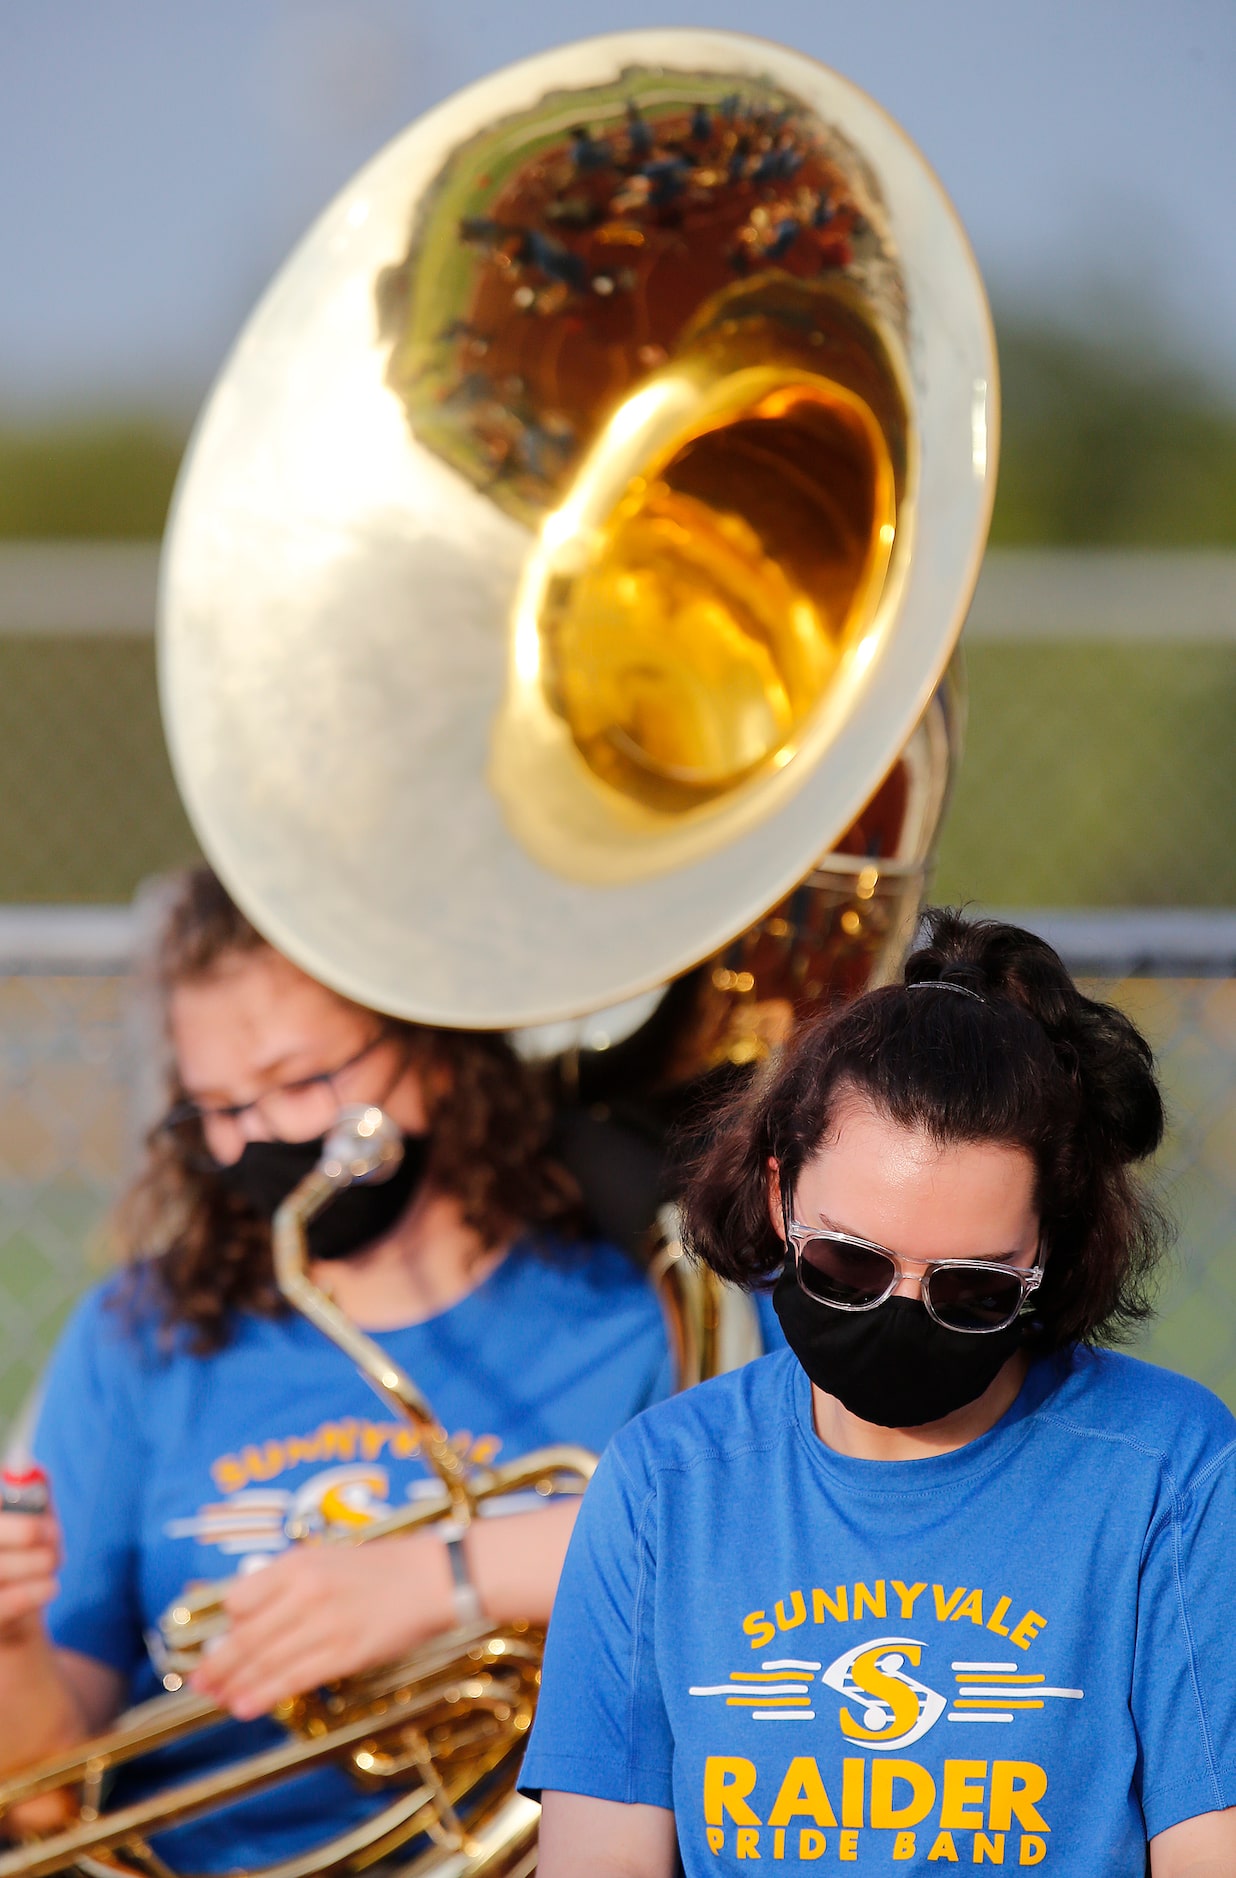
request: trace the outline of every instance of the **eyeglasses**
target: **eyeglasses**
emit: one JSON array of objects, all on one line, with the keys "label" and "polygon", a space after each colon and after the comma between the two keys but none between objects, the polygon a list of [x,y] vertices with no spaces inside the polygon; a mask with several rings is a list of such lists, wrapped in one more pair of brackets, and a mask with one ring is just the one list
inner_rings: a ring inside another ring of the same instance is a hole
[{"label": "eyeglasses", "polygon": [[898,1255],[874,1243],[837,1230],[804,1227],[785,1208],[786,1234],[793,1251],[796,1279],[803,1292],[813,1301],[846,1311],[870,1311],[887,1300],[907,1273],[907,1267],[920,1268],[922,1301],[931,1317],[943,1327],[969,1335],[1001,1331],[1014,1321],[1043,1279],[1039,1250],[1030,1268],[969,1259],[926,1260]]},{"label": "eyeglasses", "polygon": [[340,1106],[335,1084],[392,1037],[389,1029],[382,1029],[342,1063],[329,1070],[281,1084],[248,1101],[236,1104],[211,1106],[187,1099],[175,1104],[162,1119],[158,1130],[183,1135],[199,1128],[210,1146],[243,1133],[243,1119],[251,1114],[259,1118],[273,1140],[300,1141],[311,1139],[329,1128]]}]

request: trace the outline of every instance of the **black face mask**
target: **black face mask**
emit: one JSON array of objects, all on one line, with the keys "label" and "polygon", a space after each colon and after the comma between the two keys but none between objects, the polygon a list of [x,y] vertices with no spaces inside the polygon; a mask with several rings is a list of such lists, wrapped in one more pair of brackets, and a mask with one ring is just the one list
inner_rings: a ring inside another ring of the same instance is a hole
[{"label": "black face mask", "polygon": [[980,1397],[1021,1343],[1023,1327],[1020,1319],[998,1332],[965,1334],[939,1326],[918,1299],[895,1296],[867,1311],[847,1311],[808,1299],[796,1281],[792,1259],[788,1259],[771,1297],[789,1346],[811,1381],[863,1421],[890,1428],[912,1428],[939,1420]]},{"label": "black face mask", "polygon": [[[422,1182],[428,1160],[429,1136],[404,1133],[402,1159],[389,1179],[379,1183],[356,1183],[342,1190],[308,1226],[308,1249],[311,1260],[345,1259],[385,1236],[396,1224]],[[248,1141],[238,1161],[219,1169],[218,1177],[224,1186],[248,1203],[261,1218],[272,1219],[278,1208],[322,1157],[324,1136],[304,1142]]]}]

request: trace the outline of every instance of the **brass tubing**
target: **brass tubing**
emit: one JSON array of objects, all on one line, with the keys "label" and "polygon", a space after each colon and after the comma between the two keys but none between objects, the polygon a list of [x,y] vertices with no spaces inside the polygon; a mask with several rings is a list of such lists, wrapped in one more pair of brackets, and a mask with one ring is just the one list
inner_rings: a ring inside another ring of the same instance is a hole
[{"label": "brass tubing", "polygon": [[87,1822],[0,1857],[0,1878],[45,1878],[66,1868],[81,1854],[117,1848],[150,1832],[178,1824],[213,1807],[260,1790],[285,1775],[299,1773],[335,1756],[339,1751],[397,1723],[401,1719],[413,1719],[423,1704],[420,1693],[401,1702],[392,1701],[379,1719],[368,1713],[309,1741],[298,1738],[125,1807],[97,1821]]},{"label": "brass tubing", "polygon": [[540,1806],[517,1793],[510,1793],[484,1824],[470,1827],[468,1850],[450,1851],[434,1846],[419,1856],[400,1874],[400,1878],[527,1878],[535,1869],[535,1846],[540,1813]]},{"label": "brass tubing", "polygon": [[[257,1791],[287,1775],[299,1774],[355,1745],[417,1719],[449,1697],[456,1684],[485,1676],[484,1668],[448,1658],[437,1666],[435,1684],[398,1694],[375,1689],[372,1705],[363,1713],[307,1736],[298,1734],[285,1743],[146,1798],[127,1807],[0,1856],[0,1878],[37,1878],[66,1869],[84,1855],[115,1849]],[[484,1705],[498,1711],[515,1707],[514,1691],[487,1677],[489,1685],[469,1693],[470,1707]],[[60,1786],[66,1784],[64,1767],[81,1775],[102,1759],[108,1738],[96,1740],[76,1758],[52,1765]],[[418,1809],[433,1808],[436,1820],[443,1791],[452,1810],[456,1797],[449,1782],[432,1781],[419,1788]],[[33,1780],[8,1782],[6,1806],[15,1805],[48,1789],[42,1768]],[[304,1871],[323,1871],[321,1846],[303,1862]],[[516,1735],[495,1759],[500,1761],[520,1737]],[[360,1842],[368,1845],[375,1821],[369,1821],[370,1834]],[[206,1720],[225,1719],[215,1709]],[[175,1736],[159,1734],[159,1745]],[[385,1822],[385,1812],[374,1817]]]},{"label": "brass tubing", "polygon": [[352,1183],[345,1169],[328,1172],[320,1166],[303,1180],[276,1213],[273,1225],[275,1276],[284,1297],[354,1362],[376,1393],[420,1434],[424,1457],[448,1490],[453,1517],[462,1524],[470,1523],[474,1508],[463,1457],[454,1449],[424,1396],[397,1363],[390,1358],[377,1342],[361,1330],[308,1275],[307,1227],[338,1191]]},{"label": "brass tubing", "polygon": [[420,1788],[394,1801],[371,1818],[327,1843],[298,1856],[247,1874],[245,1878],[324,1878],[346,1864],[363,1859],[363,1865],[398,1849],[419,1829],[418,1818],[432,1798],[427,1789]]},{"label": "brass tubing", "polygon": [[187,1692],[157,1698],[122,1717],[115,1728],[79,1747],[40,1763],[36,1773],[13,1776],[0,1782],[0,1817],[18,1803],[87,1779],[96,1766],[112,1767],[228,1719],[227,1714],[205,1698]]}]

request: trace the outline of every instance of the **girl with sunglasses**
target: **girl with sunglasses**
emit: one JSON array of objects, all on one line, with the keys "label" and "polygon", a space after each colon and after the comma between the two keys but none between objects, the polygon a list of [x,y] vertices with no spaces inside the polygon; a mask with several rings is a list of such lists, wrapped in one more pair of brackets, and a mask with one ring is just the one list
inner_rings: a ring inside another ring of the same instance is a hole
[{"label": "girl with sunglasses", "polygon": [[[32,1447],[52,1484],[49,1514],[0,1512],[0,1770],[8,1771],[101,1731],[123,1708],[160,1690],[156,1619],[189,1582],[226,1578],[230,1633],[193,1676],[194,1686],[237,1719],[162,1753],[159,1767],[129,1772],[115,1803],[284,1739],[267,1713],[288,1696],[399,1657],[467,1615],[546,1622],[578,1500],[508,1507],[447,1546],[440,1527],[368,1547],[292,1546],[291,1537],[364,1527],[431,1485],[413,1435],[381,1406],[352,1364],[309,1323],[283,1309],[273,1279],[270,1221],[277,1206],[316,1161],[341,1104],[379,1103],[404,1132],[404,1158],[390,1181],[348,1189],[309,1229],[312,1273],[418,1382],[453,1439],[478,1463],[511,1459],[557,1441],[599,1450],[624,1420],[672,1388],[672,1366],[658,1299],[636,1264],[583,1230],[579,1190],[548,1148],[552,1118],[545,1092],[501,1037],[392,1023],[317,984],[266,943],[204,867],[186,878],[169,910],[157,964],[171,1047],[171,1102],[119,1217],[129,1270],[87,1296],[68,1326],[51,1366]],[[157,1837],[156,1849],[176,1868],[204,1871],[261,1868],[343,1831],[378,1802],[329,1768]]]},{"label": "girl with sunglasses", "polygon": [[804,1034],[718,1117],[687,1194],[687,1225],[697,1256],[749,1289],[769,1284],[789,1348],[649,1411],[616,1437],[584,1500],[556,1603],[524,1784],[544,1797],[540,1878],[689,1878],[779,1866],[919,1873],[982,1864],[1100,1878],[1231,1878],[1236,1852],[1236,1422],[1204,1388],[1104,1348],[1143,1320],[1163,1226],[1131,1171],[1159,1145],[1164,1119],[1148,1044],[1117,1009],[1082,996],[1049,946],[1015,927],[934,912],[900,983],[870,992]]}]

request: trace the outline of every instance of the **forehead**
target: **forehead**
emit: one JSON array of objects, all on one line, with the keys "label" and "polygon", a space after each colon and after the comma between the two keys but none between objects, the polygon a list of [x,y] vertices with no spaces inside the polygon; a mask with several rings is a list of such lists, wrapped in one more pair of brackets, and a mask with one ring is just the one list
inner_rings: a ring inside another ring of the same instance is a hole
[{"label": "forehead", "polygon": [[365,1040],[365,1015],[269,948],[227,955],[206,975],[174,987],[169,999],[169,1025],[173,1048],[184,1085],[194,1092],[229,1093],[233,1084],[245,1084],[277,1068],[296,1074],[333,1066],[337,1058]]},{"label": "forehead", "polygon": [[990,1141],[939,1143],[921,1129],[903,1127],[854,1094],[840,1100],[829,1134],[800,1171],[793,1197],[795,1214],[804,1225],[820,1220],[913,1257],[965,1256],[1022,1246],[1037,1230],[1034,1163],[1026,1150],[1010,1144]]}]

